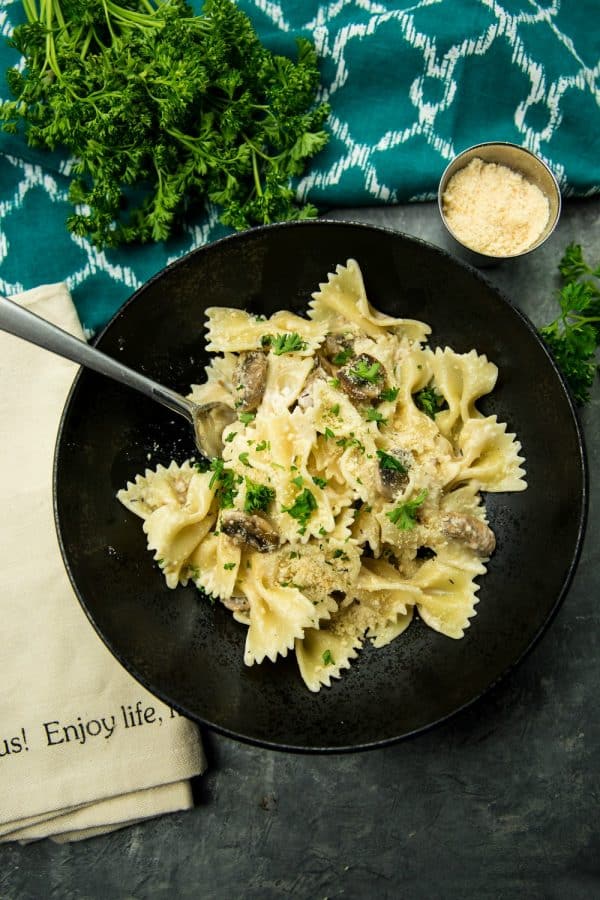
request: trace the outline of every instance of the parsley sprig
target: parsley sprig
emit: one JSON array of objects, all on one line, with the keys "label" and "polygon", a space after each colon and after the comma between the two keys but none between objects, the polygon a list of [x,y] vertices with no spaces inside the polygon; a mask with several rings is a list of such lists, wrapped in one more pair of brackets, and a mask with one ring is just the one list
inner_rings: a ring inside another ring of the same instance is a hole
[{"label": "parsley sprig", "polygon": [[387,424],[387,420],[380,411],[372,407],[368,407],[365,413],[365,417],[366,421],[371,422],[375,422],[379,425],[383,425]]},{"label": "parsley sprig", "polygon": [[377,384],[382,378],[381,367],[380,363],[376,362],[370,365],[365,361],[359,359],[354,367],[350,367],[349,374],[351,378],[372,384]]},{"label": "parsley sprig", "polygon": [[238,492],[238,485],[244,480],[233,471],[225,467],[224,459],[218,458],[211,460],[210,469],[213,473],[208,486],[212,489],[216,484],[216,493],[221,508],[229,508],[233,507],[235,498]]},{"label": "parsley sprig", "polygon": [[315,207],[297,205],[290,179],[303,173],[308,159],[322,149],[329,136],[321,129],[329,110],[325,104],[314,105],[319,82],[316,52],[308,40],[299,38],[297,63],[263,47],[248,17],[230,0],[205,0],[201,15],[195,16],[184,0],[22,0],[29,21],[16,28],[10,42],[24,56],[24,67],[9,69],[7,80],[14,99],[0,103],[0,119],[6,132],[15,133],[22,129],[29,144],[46,150],[64,149],[76,159],[69,195],[77,210],[66,221],[72,233],[90,238],[98,247],[113,247],[123,243],[165,240],[190,209],[210,201],[222,207],[222,222],[240,231],[254,224],[315,216]]},{"label": "parsley sprig", "polygon": [[395,525],[401,530],[411,530],[415,528],[417,514],[419,509],[427,497],[427,491],[423,490],[412,500],[404,503],[387,512],[386,515],[394,525]]},{"label": "parsley sprig", "polygon": [[275,497],[275,490],[268,486],[257,483],[246,477],[246,495],[244,505],[244,511],[251,514],[267,510],[269,505]]},{"label": "parsley sprig", "polygon": [[434,420],[437,413],[449,407],[445,399],[437,390],[432,381],[427,386],[413,395],[413,400],[418,409]]},{"label": "parsley sprig", "polygon": [[402,474],[407,474],[408,470],[406,466],[397,458],[383,450],[379,449],[376,452],[379,462],[379,466],[383,469],[395,470]]},{"label": "parsley sprig", "polygon": [[300,525],[299,533],[304,534],[306,530],[307,524],[313,512],[318,506],[316,499],[309,489],[305,488],[297,496],[293,504],[289,507],[282,507],[282,511],[287,513],[298,521]]},{"label": "parsley sprig", "polygon": [[566,249],[558,267],[564,281],[558,296],[560,312],[554,321],[540,329],[540,333],[556,360],[570,387],[577,404],[582,405],[589,401],[591,388],[596,372],[596,350],[600,340],[600,291],[597,280],[600,276],[600,266],[593,268],[584,261],[581,245],[572,242]]},{"label": "parsley sprig", "polygon": [[271,340],[271,346],[272,352],[276,355],[280,355],[287,353],[301,351],[307,348],[307,343],[303,340],[299,334],[295,333],[290,333],[280,334]]}]

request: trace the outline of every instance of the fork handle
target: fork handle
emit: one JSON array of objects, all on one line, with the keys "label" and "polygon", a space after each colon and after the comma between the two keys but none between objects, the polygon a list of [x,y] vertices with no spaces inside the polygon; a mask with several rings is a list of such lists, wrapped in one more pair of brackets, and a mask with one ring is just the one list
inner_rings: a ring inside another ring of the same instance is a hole
[{"label": "fork handle", "polygon": [[180,394],[161,385],[92,347],[11,300],[0,296],[0,329],[6,332],[108,377],[138,391],[184,417],[193,425],[195,405]]}]

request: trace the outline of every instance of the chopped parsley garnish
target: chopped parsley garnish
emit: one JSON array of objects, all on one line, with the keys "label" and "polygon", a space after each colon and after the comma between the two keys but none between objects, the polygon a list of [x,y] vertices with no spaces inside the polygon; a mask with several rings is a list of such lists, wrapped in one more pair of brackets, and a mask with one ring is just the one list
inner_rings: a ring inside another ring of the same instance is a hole
[{"label": "chopped parsley garnish", "polygon": [[210,470],[211,464],[210,460],[206,459],[205,457],[201,457],[200,459],[194,462],[193,466],[199,473],[204,473]]},{"label": "chopped parsley garnish", "polygon": [[236,475],[232,470],[225,468],[224,461],[220,458],[216,458],[211,461],[210,468],[213,473],[209,483],[210,489],[217,485],[217,495],[219,502],[220,508],[229,508],[233,507],[235,498],[238,492],[236,485],[242,482],[241,476]]},{"label": "chopped parsley garnish", "polygon": [[324,489],[327,485],[327,480],[318,476],[312,476],[312,479],[315,484],[322,489]]},{"label": "chopped parsley garnish", "polygon": [[340,446],[344,449],[355,447],[361,452],[364,453],[365,451],[365,447],[360,440],[352,435],[351,437],[343,437],[336,441],[336,446]]},{"label": "chopped parsley garnish", "polygon": [[339,388],[340,384],[340,380],[337,378],[333,378],[329,380],[330,387],[331,386],[336,389]]},{"label": "chopped parsley garnish", "polygon": [[256,452],[261,452],[265,450],[266,449],[270,450],[270,442],[266,440],[263,440],[257,444],[255,448]]},{"label": "chopped parsley garnish", "polygon": [[292,478],[292,483],[298,487],[298,488],[302,488],[303,486],[304,481],[303,476],[298,476],[293,479]]},{"label": "chopped parsley garnish", "polygon": [[411,530],[415,527],[417,513],[427,496],[427,490],[422,490],[415,499],[401,504],[385,514],[391,522],[401,530]]},{"label": "chopped parsley garnish", "polygon": [[397,471],[403,474],[407,474],[408,471],[405,465],[395,457],[387,453],[386,451],[378,449],[376,453],[379,460],[379,465],[381,469],[389,469]]},{"label": "chopped parsley garnish", "polygon": [[324,433],[324,437],[327,439],[334,439],[335,435],[333,431],[328,427],[326,427]]},{"label": "chopped parsley garnish", "polygon": [[250,412],[246,412],[239,415],[239,419],[244,425],[248,425],[255,417],[255,413]]},{"label": "chopped parsley garnish", "polygon": [[340,549],[336,549],[333,553],[333,558],[335,559],[339,559],[348,560],[348,556],[347,555],[344,551]]},{"label": "chopped parsley garnish", "polygon": [[223,565],[224,570],[232,570],[235,568],[236,564],[235,562],[230,562]]},{"label": "chopped parsley garnish", "polygon": [[267,486],[256,483],[246,477],[246,495],[244,505],[244,511],[251,514],[262,511],[266,511],[269,505],[275,497],[275,490]]},{"label": "chopped parsley garnish", "polygon": [[367,408],[365,417],[367,421],[376,422],[383,425],[387,424],[387,419],[376,409],[372,407]]},{"label": "chopped parsley garnish", "polygon": [[352,349],[345,349],[336,354],[332,360],[333,365],[344,366],[353,354]]},{"label": "chopped parsley garnish", "polygon": [[330,410],[333,415],[338,416],[340,411],[340,405],[338,404],[333,405]]},{"label": "chopped parsley garnish", "polygon": [[282,511],[287,513],[298,521],[300,525],[299,534],[304,534],[308,522],[314,510],[317,509],[318,504],[313,494],[306,488],[296,497],[291,507],[282,507]]},{"label": "chopped parsley garnish", "polygon": [[389,388],[382,391],[379,398],[383,401],[387,401],[391,402],[396,400],[399,392],[399,388],[395,387],[396,388]]},{"label": "chopped parsley garnish", "polygon": [[252,467],[248,460],[248,453],[249,452],[245,451],[241,453],[240,453],[238,457],[241,462],[246,466],[248,467]]},{"label": "chopped parsley garnish", "polygon": [[275,355],[281,355],[285,353],[300,351],[306,349],[307,344],[298,333],[286,333],[275,336],[271,344],[271,349]]},{"label": "chopped parsley garnish", "polygon": [[237,433],[238,432],[230,432],[225,439],[225,442],[229,443],[233,441]]},{"label": "chopped parsley garnish", "polygon": [[375,384],[382,379],[381,367],[380,363],[376,362],[370,365],[363,360],[359,359],[354,367],[349,370],[349,376],[354,379],[373,384]]},{"label": "chopped parsley garnish", "polygon": [[335,665],[335,662],[331,652],[329,649],[328,649],[323,652],[322,656],[323,664],[327,666],[330,665]]},{"label": "chopped parsley garnish", "polygon": [[443,409],[447,408],[447,404],[444,397],[437,391],[432,382],[429,385],[413,395],[413,399],[418,409],[434,420],[436,414]]}]

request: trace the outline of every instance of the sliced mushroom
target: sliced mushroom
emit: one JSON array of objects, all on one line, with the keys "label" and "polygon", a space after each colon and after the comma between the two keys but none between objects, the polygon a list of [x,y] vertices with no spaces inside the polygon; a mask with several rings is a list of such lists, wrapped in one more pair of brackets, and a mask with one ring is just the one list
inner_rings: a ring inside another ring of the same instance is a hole
[{"label": "sliced mushroom", "polygon": [[[343,367],[338,371],[338,376],[342,390],[355,402],[370,402],[378,399],[385,384],[386,374],[385,370],[381,363],[371,355],[364,353],[354,357]],[[361,377],[360,371],[366,373],[373,372],[366,377]]]},{"label": "sliced mushroom", "polygon": [[450,513],[444,518],[442,524],[442,530],[445,535],[460,541],[482,557],[488,557],[495,551],[496,541],[494,533],[480,518],[467,514]]},{"label": "sliced mushroom", "polygon": [[[412,461],[412,455],[404,450],[395,450],[385,456],[379,458],[378,472],[379,474],[379,489],[381,494],[388,500],[393,500],[401,489],[405,487],[409,479],[408,474],[408,470]],[[396,466],[391,462],[399,464]]]},{"label": "sliced mushroom", "polygon": [[266,355],[260,351],[250,351],[241,354],[235,370],[233,380],[236,393],[236,408],[243,412],[256,410],[262,400],[266,384],[268,363]]},{"label": "sliced mushroom", "polygon": [[353,349],[353,341],[343,334],[333,333],[329,333],[326,337],[321,349],[323,354],[328,361],[334,363],[336,358],[341,354],[345,354]]},{"label": "sliced mushroom", "polygon": [[265,518],[256,514],[251,515],[238,511],[231,511],[223,514],[220,527],[222,532],[230,538],[236,545],[245,545],[261,553],[270,552],[278,548],[279,542],[279,535]]},{"label": "sliced mushroom", "polygon": [[232,596],[229,598],[221,598],[221,602],[225,608],[232,612],[247,612],[250,608],[250,603],[247,597]]}]

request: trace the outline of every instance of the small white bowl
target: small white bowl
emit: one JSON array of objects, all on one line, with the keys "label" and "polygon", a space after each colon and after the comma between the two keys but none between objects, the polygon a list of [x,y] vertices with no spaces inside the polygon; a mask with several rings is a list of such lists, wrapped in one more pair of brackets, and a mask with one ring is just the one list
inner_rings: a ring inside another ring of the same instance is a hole
[{"label": "small white bowl", "polygon": [[[561,212],[561,195],[559,186],[553,173],[541,159],[529,150],[508,142],[484,142],[468,148],[460,153],[451,161],[442,174],[438,189],[438,205],[442,220],[449,234],[462,256],[475,265],[481,267],[496,265],[504,260],[518,258],[530,253],[544,243],[556,227]],[[487,163],[496,163],[507,167],[520,174],[527,180],[537,186],[548,199],[549,207],[549,216],[546,225],[536,240],[525,249],[513,254],[498,256],[482,253],[471,248],[458,238],[449,225],[444,213],[443,198],[448,183],[452,176],[471,162],[476,157]]]}]

